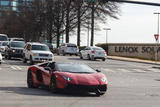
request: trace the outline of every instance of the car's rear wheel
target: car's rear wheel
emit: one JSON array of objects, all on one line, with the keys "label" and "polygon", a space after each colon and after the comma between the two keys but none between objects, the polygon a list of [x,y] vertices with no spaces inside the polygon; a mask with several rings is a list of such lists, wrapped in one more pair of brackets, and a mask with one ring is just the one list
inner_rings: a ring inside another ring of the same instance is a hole
[{"label": "car's rear wheel", "polygon": [[92,62],[93,61],[95,60],[95,59],[93,55],[91,57]]},{"label": "car's rear wheel", "polygon": [[52,76],[50,82],[50,86],[49,87],[51,92],[53,93],[57,92],[56,80],[55,76]]},{"label": "car's rear wheel", "polygon": [[89,53],[88,55],[88,59],[91,60]]},{"label": "car's rear wheel", "polygon": [[34,85],[32,73],[31,71],[28,71],[27,78],[27,84],[28,88],[36,88]]},{"label": "car's rear wheel", "polygon": [[103,58],[102,61],[105,61],[105,58]]}]

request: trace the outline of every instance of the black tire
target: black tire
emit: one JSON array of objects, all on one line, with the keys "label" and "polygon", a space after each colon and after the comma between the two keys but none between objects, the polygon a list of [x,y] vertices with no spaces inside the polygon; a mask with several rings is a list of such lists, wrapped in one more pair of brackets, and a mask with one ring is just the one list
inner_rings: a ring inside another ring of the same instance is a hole
[{"label": "black tire", "polygon": [[95,60],[95,59],[93,55],[91,57],[92,62],[93,61]]},{"label": "black tire", "polygon": [[80,59],[83,59],[81,52],[80,54]]},{"label": "black tire", "polygon": [[30,56],[30,65],[33,65],[34,63],[32,59],[32,56]]},{"label": "black tire", "polygon": [[1,65],[1,61],[0,63]]},{"label": "black tire", "polygon": [[50,82],[50,84],[49,88],[52,93],[56,93],[57,91],[56,83],[56,79],[55,76],[52,76]]},{"label": "black tire", "polygon": [[88,55],[88,59],[91,60],[89,53]]},{"label": "black tire", "polygon": [[102,61],[105,61],[107,59],[103,58]]},{"label": "black tire", "polygon": [[32,72],[30,71],[28,71],[27,78],[27,84],[28,88],[37,88],[34,86],[33,79]]}]

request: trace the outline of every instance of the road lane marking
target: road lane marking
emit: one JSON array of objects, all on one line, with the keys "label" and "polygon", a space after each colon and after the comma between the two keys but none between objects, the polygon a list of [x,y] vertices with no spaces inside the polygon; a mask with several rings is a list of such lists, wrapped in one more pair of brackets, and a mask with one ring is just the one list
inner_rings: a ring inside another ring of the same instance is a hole
[{"label": "road lane marking", "polygon": [[12,69],[17,70],[22,70],[22,68],[18,66],[11,66]]},{"label": "road lane marking", "polygon": [[141,73],[145,72],[147,72],[141,69],[133,69],[133,71],[139,72],[143,72]]},{"label": "road lane marking", "polygon": [[147,69],[153,72],[160,72],[160,70],[158,69]]},{"label": "road lane marking", "polygon": [[124,69],[117,69],[118,71],[123,72],[130,72],[130,70]]},{"label": "road lane marking", "polygon": [[113,69],[105,69],[107,68],[101,70],[103,70],[109,72],[114,72]]}]

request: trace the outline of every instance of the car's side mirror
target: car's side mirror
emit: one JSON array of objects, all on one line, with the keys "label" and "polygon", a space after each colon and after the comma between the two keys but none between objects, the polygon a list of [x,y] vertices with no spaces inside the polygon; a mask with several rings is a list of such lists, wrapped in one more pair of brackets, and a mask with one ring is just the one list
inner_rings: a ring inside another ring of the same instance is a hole
[{"label": "car's side mirror", "polygon": [[50,67],[46,67],[43,69],[50,71],[51,71],[51,68]]},{"label": "car's side mirror", "polygon": [[97,69],[96,71],[98,72],[102,72],[101,71]]}]

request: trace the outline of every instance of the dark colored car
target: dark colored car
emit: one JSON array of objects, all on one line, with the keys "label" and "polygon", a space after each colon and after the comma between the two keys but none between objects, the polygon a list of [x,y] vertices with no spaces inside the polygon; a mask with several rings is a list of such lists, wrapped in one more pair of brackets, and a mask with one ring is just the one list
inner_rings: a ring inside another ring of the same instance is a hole
[{"label": "dark colored car", "polygon": [[46,62],[36,65],[34,65],[28,68],[27,81],[28,87],[31,88],[37,88],[40,86],[45,86],[49,87],[52,92],[56,92],[60,90],[63,91],[63,90],[66,91],[73,92],[71,91],[82,92],[95,92],[99,97],[99,95],[103,95],[107,90],[108,82],[106,77],[104,74],[97,70],[97,71],[84,64],[68,63],[62,63],[50,62]]},{"label": "dark colored car", "polygon": [[9,42],[9,43],[6,49],[5,50],[5,58],[11,59],[11,57],[22,58],[23,56],[23,51],[25,44],[25,42],[21,41],[13,41]]}]

